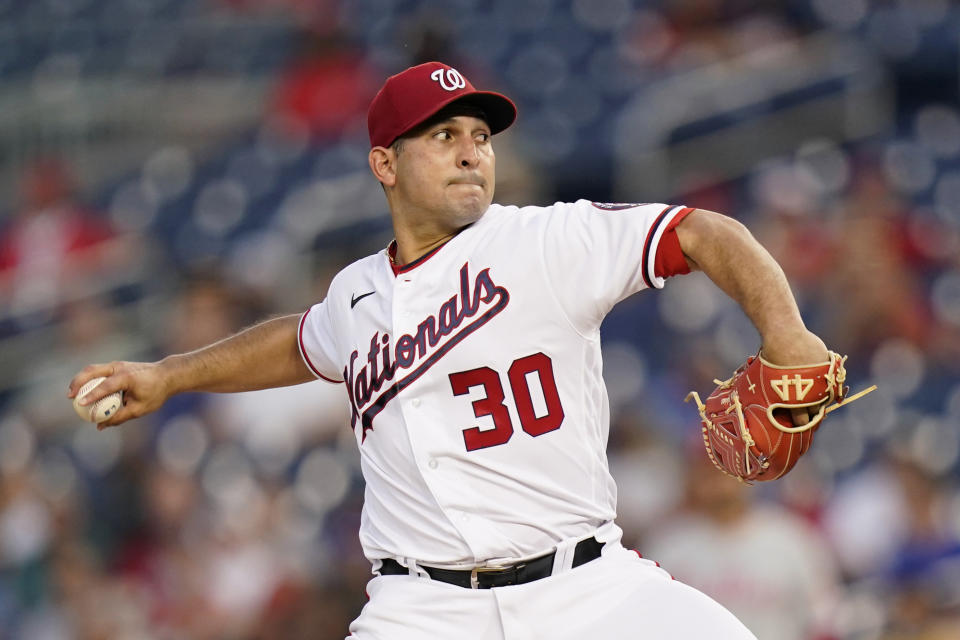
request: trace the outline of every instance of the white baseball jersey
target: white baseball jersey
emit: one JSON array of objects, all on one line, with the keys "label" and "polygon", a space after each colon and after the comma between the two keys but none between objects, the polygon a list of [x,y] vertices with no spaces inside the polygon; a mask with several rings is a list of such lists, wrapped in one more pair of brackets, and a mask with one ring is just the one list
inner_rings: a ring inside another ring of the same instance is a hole
[{"label": "white baseball jersey", "polygon": [[610,205],[581,201],[544,207],[490,206],[482,218],[436,250],[399,269],[392,265],[388,249],[353,263],[334,277],[325,300],[309,309],[300,320],[300,349],[305,362],[317,376],[346,384],[366,487],[360,537],[367,558],[411,559],[433,566],[463,566],[527,558],[548,552],[561,540],[588,536],[615,517],[616,487],[607,467],[608,403],[602,376],[599,324],[616,302],[644,288],[663,286],[666,275],[687,271],[672,228],[690,209],[662,204]]}]

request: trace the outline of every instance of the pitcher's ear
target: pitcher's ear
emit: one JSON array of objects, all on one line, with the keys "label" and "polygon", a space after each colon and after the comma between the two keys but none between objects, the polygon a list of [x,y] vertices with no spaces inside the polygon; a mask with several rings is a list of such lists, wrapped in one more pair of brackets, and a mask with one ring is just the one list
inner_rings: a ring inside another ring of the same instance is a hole
[{"label": "pitcher's ear", "polygon": [[380,146],[376,146],[371,149],[368,156],[369,164],[372,172],[378,181],[382,183],[385,187],[393,187],[396,181],[396,161],[397,157],[395,151],[391,148],[387,148]]}]

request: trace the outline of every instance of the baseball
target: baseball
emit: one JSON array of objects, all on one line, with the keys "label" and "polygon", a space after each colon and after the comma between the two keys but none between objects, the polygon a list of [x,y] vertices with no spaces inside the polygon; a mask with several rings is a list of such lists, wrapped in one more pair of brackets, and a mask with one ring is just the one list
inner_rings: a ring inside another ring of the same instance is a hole
[{"label": "baseball", "polygon": [[81,398],[91,391],[103,381],[105,377],[97,377],[89,381],[81,387],[73,401],[73,406],[76,412],[82,419],[96,423],[104,422],[117,412],[123,406],[122,393],[119,391],[109,395],[90,405],[80,405]]}]

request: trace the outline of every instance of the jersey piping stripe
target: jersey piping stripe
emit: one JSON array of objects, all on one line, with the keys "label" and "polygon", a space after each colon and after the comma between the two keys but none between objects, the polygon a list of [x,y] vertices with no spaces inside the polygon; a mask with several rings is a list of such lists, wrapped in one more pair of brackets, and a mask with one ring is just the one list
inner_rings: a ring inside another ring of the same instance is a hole
[{"label": "jersey piping stripe", "polygon": [[683,208],[681,205],[672,205],[664,209],[649,230],[644,245],[642,257],[641,271],[644,282],[648,288],[656,288],[654,283],[656,279],[654,268],[655,260],[655,253],[651,258],[651,250],[656,244],[654,240],[659,241],[658,232],[670,215],[671,214]]},{"label": "jersey piping stripe", "polygon": [[[397,265],[393,263],[391,258],[391,267],[395,276],[409,271],[415,268],[430,258],[446,245],[449,240],[447,241],[411,262],[404,265]],[[388,260],[391,255],[391,249],[395,249],[395,244],[392,244],[388,249]]]},{"label": "jersey piping stripe", "polygon": [[438,252],[446,243],[438,246],[411,262],[404,265],[399,265],[397,268],[397,274],[405,273],[420,265]]},{"label": "jersey piping stripe", "polygon": [[[391,259],[391,266],[395,275],[405,273],[415,268],[433,256],[449,242],[454,238],[453,237],[418,258],[404,265],[395,265],[392,261],[396,254],[396,249],[397,245],[395,240],[391,242],[387,249],[388,259]],[[458,233],[470,227],[475,223],[471,223],[456,233]]]},{"label": "jersey piping stripe", "polygon": [[306,318],[310,311],[309,309],[303,313],[300,319],[298,327],[298,346],[301,356],[305,363],[314,375],[326,381],[337,384],[342,383],[343,381],[330,378],[321,373],[314,365],[307,354],[305,346],[303,342],[303,332]]},{"label": "jersey piping stripe", "polygon": [[[647,560],[649,562],[653,562],[657,568],[663,569],[663,568],[658,561],[650,560],[645,558],[639,551],[635,549],[630,549],[641,559]],[[667,572],[670,576],[672,580],[676,581],[676,578],[669,572]]]}]

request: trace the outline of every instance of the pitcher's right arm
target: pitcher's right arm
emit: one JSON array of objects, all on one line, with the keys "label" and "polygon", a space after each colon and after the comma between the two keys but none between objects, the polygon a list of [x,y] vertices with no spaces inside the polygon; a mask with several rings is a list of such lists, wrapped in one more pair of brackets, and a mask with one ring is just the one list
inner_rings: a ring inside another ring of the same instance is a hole
[{"label": "pitcher's right arm", "polygon": [[232,336],[192,352],[169,356],[157,362],[115,362],[89,365],[79,372],[70,383],[67,396],[72,399],[87,380],[98,377],[107,378],[85,396],[81,403],[87,405],[116,391],[124,391],[124,407],[108,420],[99,424],[98,428],[114,426],[156,410],[170,397],[178,393],[190,391],[225,392],[249,391],[304,383],[315,379],[300,356],[297,336],[300,316],[296,314],[272,319],[253,326]]}]

